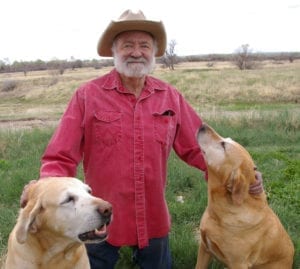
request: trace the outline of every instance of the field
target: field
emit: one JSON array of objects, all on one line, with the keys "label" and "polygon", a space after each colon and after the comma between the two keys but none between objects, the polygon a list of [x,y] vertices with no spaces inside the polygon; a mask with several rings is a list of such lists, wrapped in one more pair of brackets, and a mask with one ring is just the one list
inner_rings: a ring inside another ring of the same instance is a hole
[{"label": "field", "polygon": [[[154,75],[175,85],[204,119],[225,137],[231,137],[245,146],[251,154],[264,178],[264,187],[268,197],[269,204],[278,215],[293,241],[296,251],[293,269],[300,269],[300,101],[300,60],[290,63],[263,62],[258,70],[239,71],[228,62],[215,63],[211,68],[205,62],[197,63],[183,63],[175,67],[174,72],[159,67],[154,71]],[[40,158],[71,95],[81,83],[107,72],[111,68],[104,68],[99,70],[91,69],[67,70],[62,76],[50,71],[30,72],[25,76],[21,73],[0,74],[0,176],[1,180],[0,197],[0,256],[4,255],[9,232],[14,224],[19,205],[19,199],[23,186],[30,180],[38,177]],[[174,269],[189,269],[195,266],[197,252],[197,228],[203,211],[206,205],[206,184],[201,173],[183,163],[172,153],[169,163],[167,198],[172,217],[171,245]],[[132,268],[129,249],[124,247],[117,269]],[[218,262],[214,261],[210,268],[224,268]],[[182,196],[184,203],[177,201],[177,196]],[[78,169],[78,177],[82,178],[82,170]]]}]

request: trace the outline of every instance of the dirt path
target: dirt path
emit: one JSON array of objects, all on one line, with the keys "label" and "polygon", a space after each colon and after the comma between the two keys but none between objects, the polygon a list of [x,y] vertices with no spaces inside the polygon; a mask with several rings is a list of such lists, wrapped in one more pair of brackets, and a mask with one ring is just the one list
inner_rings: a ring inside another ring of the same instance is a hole
[{"label": "dirt path", "polygon": [[0,120],[0,129],[1,131],[6,130],[29,130],[35,128],[42,128],[53,127],[57,126],[57,125],[59,121],[58,120],[50,119],[42,119],[31,118],[27,119],[9,120]]}]

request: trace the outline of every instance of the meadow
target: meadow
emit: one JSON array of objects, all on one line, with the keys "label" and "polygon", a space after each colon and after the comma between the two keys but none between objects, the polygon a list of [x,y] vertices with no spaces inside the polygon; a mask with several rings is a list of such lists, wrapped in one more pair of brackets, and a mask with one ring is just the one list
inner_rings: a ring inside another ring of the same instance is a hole
[{"label": "meadow", "polygon": [[[292,239],[295,247],[294,269],[300,269],[300,99],[300,60],[292,63],[285,62],[279,63],[263,62],[259,69],[240,71],[229,63],[217,63],[210,67],[204,63],[184,63],[176,66],[174,71],[158,68],[154,71],[154,75],[169,82],[178,88],[206,122],[213,126],[222,136],[232,138],[245,146],[255,161],[259,171],[263,174],[264,186],[270,205],[279,217]],[[38,178],[40,158],[71,95],[78,86],[85,81],[107,72],[111,68],[104,68],[99,70],[89,69],[68,70],[62,75],[47,71],[31,72],[25,76],[21,73],[0,74],[0,176],[1,180],[0,197],[0,257],[5,254],[8,235],[15,222],[19,206],[19,198],[24,185],[30,180]],[[197,231],[202,213],[207,203],[206,183],[201,172],[181,162],[173,152],[169,161],[167,190],[166,195],[173,223],[170,238],[174,269],[190,269],[195,267],[198,246]],[[117,269],[134,268],[131,262],[129,247],[121,250],[121,257]],[[214,261],[209,268],[225,268],[219,262]],[[15,87],[9,90],[4,90],[8,82],[14,83]],[[78,177],[83,178],[82,169],[79,168]],[[180,195],[184,201],[177,201]]]}]

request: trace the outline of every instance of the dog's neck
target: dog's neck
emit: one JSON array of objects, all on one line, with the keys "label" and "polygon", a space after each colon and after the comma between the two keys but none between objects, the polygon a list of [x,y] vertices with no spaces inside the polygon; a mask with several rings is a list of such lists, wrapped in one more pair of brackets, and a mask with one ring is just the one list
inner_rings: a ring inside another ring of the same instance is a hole
[{"label": "dog's neck", "polygon": [[[77,260],[81,257],[78,257],[80,248],[85,247],[78,242],[74,242],[66,240],[66,239],[52,237],[48,237],[43,234],[43,236],[38,232],[34,234],[29,234],[27,239],[28,241],[24,244],[30,244],[31,247],[35,247],[40,254],[40,255],[33,257],[35,263],[39,265],[37,268],[40,269],[56,269],[60,268],[69,269],[68,261],[72,260],[75,255]],[[47,238],[47,240],[44,239]]]},{"label": "dog's neck", "polygon": [[[248,225],[253,226],[253,220],[256,218],[255,222],[259,223],[264,216],[260,215],[260,219],[255,217],[258,211],[260,211],[267,206],[267,201],[264,193],[257,195],[253,196],[248,193],[249,187],[249,183],[244,187],[243,194],[244,196],[240,203],[238,203],[234,200],[233,195],[234,190],[232,186],[228,186],[228,178],[223,178],[212,171],[208,170],[208,204],[207,209],[211,217],[216,218],[218,222],[226,222],[226,219],[218,219],[218,216],[222,215],[229,216],[235,215],[236,222],[245,227]],[[247,223],[250,218],[251,222]],[[251,199],[251,203],[249,202]]]}]

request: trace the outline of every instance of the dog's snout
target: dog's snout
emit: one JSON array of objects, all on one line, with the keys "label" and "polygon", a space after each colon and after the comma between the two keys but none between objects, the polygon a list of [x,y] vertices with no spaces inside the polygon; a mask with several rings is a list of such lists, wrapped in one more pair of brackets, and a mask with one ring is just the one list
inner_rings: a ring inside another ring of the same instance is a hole
[{"label": "dog's snout", "polygon": [[207,130],[207,126],[204,122],[199,129],[198,132],[198,133],[203,132],[205,132]]},{"label": "dog's snout", "polygon": [[196,132],[196,137],[198,141],[199,145],[200,145],[200,140],[202,140],[204,135],[206,134],[207,126],[205,123],[201,123],[203,124],[198,128],[197,134]]},{"label": "dog's snout", "polygon": [[112,214],[112,205],[110,203],[106,202],[106,203],[101,205],[98,207],[98,211],[102,217],[106,218],[110,218]]}]

